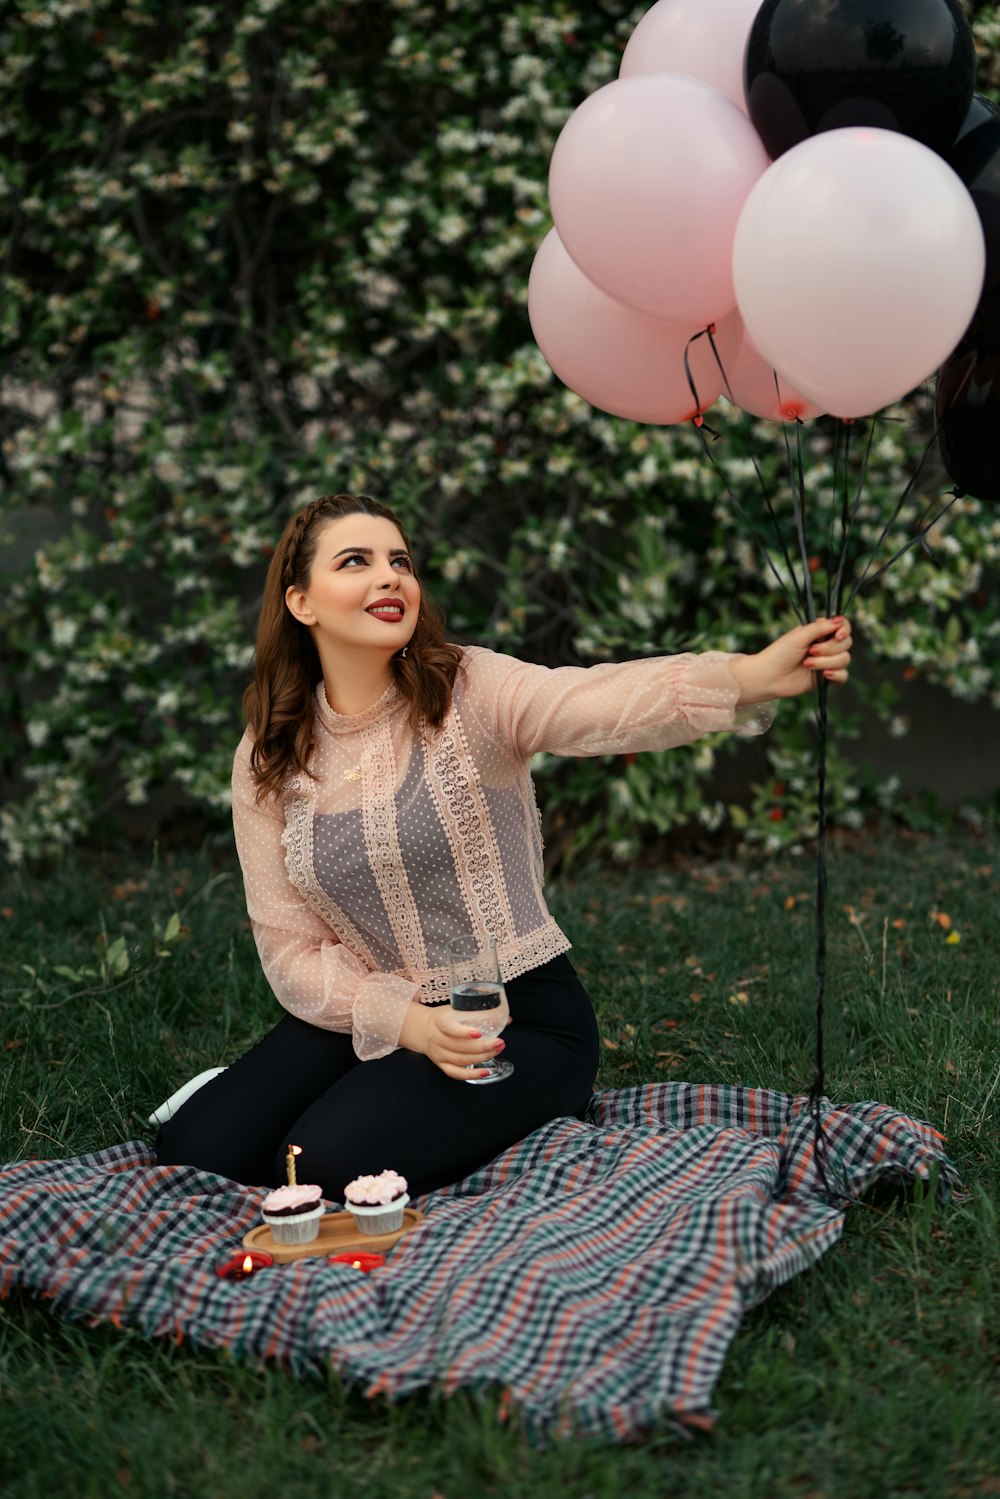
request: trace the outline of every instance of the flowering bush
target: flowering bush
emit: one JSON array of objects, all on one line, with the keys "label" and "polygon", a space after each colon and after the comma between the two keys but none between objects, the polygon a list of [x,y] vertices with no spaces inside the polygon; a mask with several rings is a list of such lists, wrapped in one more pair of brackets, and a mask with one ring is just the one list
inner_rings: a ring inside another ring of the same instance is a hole
[{"label": "flowering bush", "polygon": [[[788,530],[790,496],[784,432],[716,408],[710,462],[694,430],[644,428],[597,413],[555,381],[533,343],[526,317],[526,274],[547,225],[547,164],[561,125],[584,96],[615,76],[624,42],[646,7],[613,0],[511,7],[501,1],[217,0],[164,6],[157,0],[26,0],[0,26],[0,196],[8,244],[0,300],[3,507],[9,540],[42,516],[53,536],[10,578],[0,617],[4,670],[1,744],[12,797],[0,828],[11,861],[56,851],[158,786],[182,787],[198,807],[224,814],[263,566],[288,513],[315,493],[364,489],[395,505],[415,532],[425,575],[448,611],[454,634],[552,663],[712,646],[750,650],[791,621],[783,596],[739,520],[726,486],[761,529],[767,525],[754,459]],[[810,703],[784,707],[767,748],[773,772],[746,810],[705,799],[719,741],[661,757],[538,764],[555,825],[626,858],[642,834],[697,818],[711,830],[734,814],[746,834],[778,847],[812,828]],[[1000,557],[999,513],[967,498],[933,532],[935,557],[913,548],[851,610],[874,658],[901,663],[962,698],[1000,700],[997,605],[985,582]],[[855,539],[872,548],[922,449],[928,424],[926,395],[878,424]],[[831,425],[820,421],[803,433],[816,585],[823,597],[826,532],[840,512]],[[855,821],[893,786],[865,786],[838,750],[830,772],[833,815]],[[931,460],[898,522],[903,534],[947,480]],[[978,23],[983,78],[996,85],[1000,39],[991,8]],[[892,690],[879,690],[876,705],[891,724]]]}]

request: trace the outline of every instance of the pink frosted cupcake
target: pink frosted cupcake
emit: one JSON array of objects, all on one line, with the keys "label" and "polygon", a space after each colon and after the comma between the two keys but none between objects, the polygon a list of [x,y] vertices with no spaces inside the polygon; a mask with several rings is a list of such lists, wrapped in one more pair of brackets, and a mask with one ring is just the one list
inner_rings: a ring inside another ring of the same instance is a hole
[{"label": "pink frosted cupcake", "polygon": [[344,1188],[345,1201],[360,1233],[373,1236],[395,1232],[402,1228],[404,1209],[409,1200],[406,1179],[395,1171],[388,1170],[376,1175],[359,1176]]},{"label": "pink frosted cupcake", "polygon": [[292,1186],[283,1186],[272,1191],[265,1198],[262,1205],[262,1216],[270,1228],[276,1242],[283,1244],[305,1244],[318,1238],[320,1221],[324,1215],[321,1187],[312,1183]]}]

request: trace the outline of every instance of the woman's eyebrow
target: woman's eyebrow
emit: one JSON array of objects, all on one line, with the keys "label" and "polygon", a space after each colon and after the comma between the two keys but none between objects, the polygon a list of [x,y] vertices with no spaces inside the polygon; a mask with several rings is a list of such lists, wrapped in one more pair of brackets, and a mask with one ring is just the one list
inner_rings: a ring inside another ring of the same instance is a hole
[{"label": "woman's eyebrow", "polygon": [[[362,554],[368,556],[374,555],[374,549],[370,547],[360,546],[355,546],[343,549],[334,555],[333,560],[342,555],[349,554]],[[395,549],[391,549],[388,555],[391,557],[400,556],[409,557],[409,552],[404,548],[399,548]]]}]

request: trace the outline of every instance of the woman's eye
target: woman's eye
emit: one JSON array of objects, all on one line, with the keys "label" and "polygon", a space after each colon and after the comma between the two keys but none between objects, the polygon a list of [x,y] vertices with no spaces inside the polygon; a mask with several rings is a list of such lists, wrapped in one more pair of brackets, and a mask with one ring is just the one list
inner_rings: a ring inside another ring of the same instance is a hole
[{"label": "woman's eye", "polygon": [[348,555],[342,566],[347,567],[352,563],[357,561],[364,562],[367,560],[364,555],[364,554],[359,553]]},{"label": "woman's eye", "polygon": [[403,569],[412,572],[413,569],[410,557],[400,556],[394,559],[394,561],[402,565]]}]

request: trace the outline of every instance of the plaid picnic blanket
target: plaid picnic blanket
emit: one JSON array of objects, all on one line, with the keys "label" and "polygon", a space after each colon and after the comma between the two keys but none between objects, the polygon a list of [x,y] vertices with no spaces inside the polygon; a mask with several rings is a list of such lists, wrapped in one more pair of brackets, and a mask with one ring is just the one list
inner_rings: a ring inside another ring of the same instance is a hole
[{"label": "plaid picnic blanket", "polygon": [[[331,1365],[371,1396],[399,1397],[418,1389],[501,1388],[501,1413],[517,1408],[531,1437],[579,1435],[624,1443],[661,1421],[706,1428],[714,1418],[710,1397],[729,1346],[746,1311],[821,1256],[843,1231],[844,1203],[827,1195],[817,1173],[811,1100],[770,1091],[674,1083],[595,1094],[587,1120],[558,1118],[459,1183],[414,1201],[428,1216],[394,1248],[387,1266],[367,1276],[319,1257],[276,1267],[239,1284],[220,1280],[213,1268],[258,1221],[263,1192],[193,1168],[158,1166],[148,1146],[134,1141],[70,1160],[14,1162],[0,1169],[0,1296],[22,1287],[68,1317],[133,1326],[147,1334],[224,1348],[246,1361],[277,1360],[299,1374]],[[941,1196],[957,1184],[935,1129],[874,1102],[837,1107],[823,1100],[826,1182],[855,1197],[876,1181],[926,1179],[937,1169]]]}]

